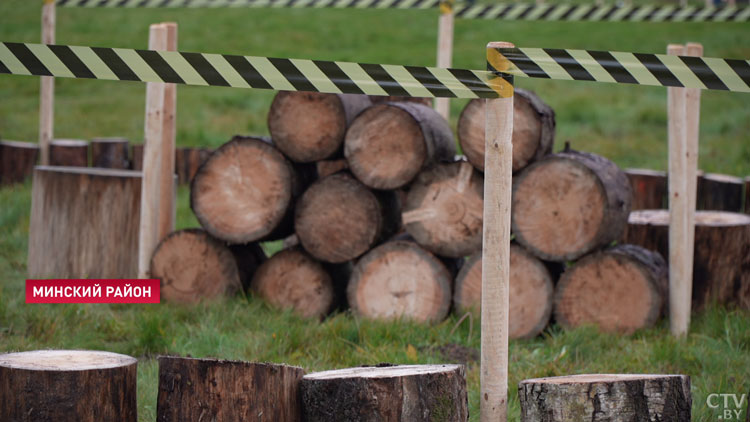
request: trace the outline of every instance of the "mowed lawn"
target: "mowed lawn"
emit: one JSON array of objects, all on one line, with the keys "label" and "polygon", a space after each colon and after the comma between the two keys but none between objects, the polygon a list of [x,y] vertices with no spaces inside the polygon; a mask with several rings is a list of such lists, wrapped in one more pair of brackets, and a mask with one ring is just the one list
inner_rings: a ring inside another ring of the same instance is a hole
[{"label": "mowed lawn", "polygon": [[[382,362],[429,363],[469,360],[470,419],[478,421],[479,371],[470,351],[479,349],[479,322],[454,315],[436,326],[424,326],[405,321],[386,323],[361,320],[347,312],[333,316],[320,323],[268,308],[258,299],[239,297],[220,303],[190,307],[165,304],[156,306],[100,305],[24,305],[23,300],[31,187],[27,185],[0,189],[0,351],[63,348],[103,349],[141,357],[139,365],[139,409],[141,421],[155,420],[157,380],[156,354],[175,354],[290,363],[311,371]],[[59,9],[57,41],[62,44],[144,48],[150,22],[178,21],[180,50],[191,51],[395,64],[434,65],[437,17],[433,11],[215,9],[159,10]],[[705,405],[710,393],[747,393],[750,389],[750,312],[715,308],[694,316],[692,333],[684,340],[670,338],[666,321],[651,329],[629,336],[605,335],[590,327],[565,332],[553,325],[537,339],[510,342],[511,421],[519,417],[516,383],[524,378],[591,372],[632,372],[681,373],[693,376],[694,421],[716,421],[720,412]],[[557,151],[567,139],[574,148],[603,154],[622,166],[666,169],[666,90],[662,88],[517,79],[517,85],[534,90],[557,111]],[[747,24],[555,23],[458,20],[456,26],[454,67],[483,69],[485,44],[489,41],[511,41],[520,46],[594,49],[662,53],[670,42],[702,41],[708,57],[750,58],[750,31]],[[57,79],[55,134],[60,138],[91,138],[97,136],[125,136],[138,143],[142,137],[145,86],[141,84]],[[267,134],[266,113],[274,92],[220,88],[182,87],[178,89],[178,146],[218,146],[235,134]],[[700,166],[704,171],[750,176],[750,94],[703,92]],[[0,75],[0,136],[4,139],[35,141],[38,127],[38,78]],[[0,1],[0,41],[39,42],[39,1],[5,0]],[[188,209],[186,188],[179,189],[178,227],[198,225]],[[452,101],[452,126],[465,100]]]}]

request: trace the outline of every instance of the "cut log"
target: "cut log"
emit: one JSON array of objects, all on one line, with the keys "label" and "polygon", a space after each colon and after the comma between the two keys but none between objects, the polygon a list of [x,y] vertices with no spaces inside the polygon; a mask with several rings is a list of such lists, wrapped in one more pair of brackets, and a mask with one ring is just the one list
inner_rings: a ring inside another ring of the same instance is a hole
[{"label": "cut log", "polygon": [[359,367],[313,373],[303,377],[301,385],[302,408],[304,420],[311,422],[345,421],[350,422],[381,421],[416,422],[421,421],[466,421],[468,417],[468,401],[464,365],[409,365],[391,366],[386,364],[373,367]]},{"label": "cut log", "polygon": [[50,166],[88,167],[89,146],[89,142],[84,140],[64,139],[56,139],[51,141],[49,149],[50,159]]},{"label": "cut log", "polygon": [[556,286],[554,302],[555,306],[554,311],[556,321],[565,328],[577,327],[584,325],[597,325],[602,331],[631,333],[639,329],[649,327],[656,323],[666,306],[668,291],[667,265],[661,255],[636,245],[622,244],[587,256],[565,271]]},{"label": "cut log", "polygon": [[665,209],[667,206],[667,176],[666,172],[646,169],[626,169],[625,172],[630,182],[633,194],[631,204],[631,210],[652,209]]},{"label": "cut log", "polygon": [[607,245],[616,240],[620,239],[627,224],[627,219],[630,211],[632,194],[627,177],[614,163],[601,156],[566,149],[566,151],[548,156],[530,166],[514,178],[512,206],[512,229],[517,241],[537,256],[546,260],[562,262],[576,259],[593,250]]},{"label": "cut log", "polygon": [[159,356],[158,360],[159,364],[159,382],[157,404],[157,422],[210,421],[266,421],[295,422],[300,420],[301,414],[299,399],[300,382],[305,372],[302,368],[277,364]]},{"label": "cut log", "polygon": [[[552,312],[554,288],[553,279],[546,265],[520,246],[512,243],[510,249],[509,335],[510,339],[533,338],[540,334],[548,324]],[[456,277],[455,284],[453,302],[457,311],[462,312],[470,311],[478,313],[481,306],[482,276],[482,260],[481,253],[477,253],[467,260]]]},{"label": "cut log", "polygon": [[421,104],[408,102],[396,102],[375,105],[362,112],[354,121],[346,135],[344,153],[353,174],[367,186],[377,189],[395,189],[410,183],[422,169],[441,161],[451,161],[455,154],[455,145],[452,132],[446,121],[435,111],[429,107]]},{"label": "cut log", "polygon": [[[514,93],[514,109],[512,142],[513,146],[513,172],[518,171],[552,151],[555,131],[555,114],[553,110],[531,91],[515,88]],[[484,171],[485,123],[485,99],[475,99],[468,102],[459,117],[457,128],[458,137],[461,148],[471,164],[480,171]]]},{"label": "cut log", "polygon": [[481,249],[482,245],[483,199],[483,178],[467,161],[434,166],[420,173],[411,186],[403,209],[402,220],[407,231],[421,246],[438,255],[455,258],[467,256]]},{"label": "cut log", "polygon": [[91,140],[92,162],[92,166],[102,168],[127,169],[130,167],[129,156],[129,141],[124,138],[95,138]]},{"label": "cut log", "polygon": [[691,418],[691,410],[692,400],[690,388],[690,378],[684,375],[622,374],[585,374],[579,375],[524,380],[519,383],[519,397],[521,404],[521,422],[568,422],[593,421],[656,421],[689,422]]},{"label": "cut log", "polygon": [[328,158],[340,151],[348,125],[363,110],[372,104],[366,95],[279,91],[273,101],[268,114],[268,125],[270,134],[277,148],[294,162],[312,162]]},{"label": "cut log", "polygon": [[29,236],[28,271],[31,278],[137,278],[139,223],[140,219],[141,173],[123,170],[37,166],[34,172]]},{"label": "cut log", "polygon": [[431,107],[433,106],[433,99],[431,98],[414,97],[392,96],[373,96],[375,95],[369,97],[373,104],[377,104],[387,102],[410,102],[419,103]]},{"label": "cut log", "polygon": [[132,147],[130,158],[131,156],[131,170],[142,171],[143,167],[143,160],[144,144],[134,144]]},{"label": "cut log", "polygon": [[234,257],[238,268],[240,280],[244,290],[248,289],[253,276],[259,267],[268,259],[265,252],[259,243],[255,243],[230,245],[228,246]]},{"label": "cut log", "polygon": [[322,318],[330,312],[334,301],[334,287],[330,276],[322,264],[303,251],[297,248],[292,248],[277,253],[264,263],[257,271],[251,282],[251,290],[273,306],[282,309],[291,309],[296,313],[304,317],[313,318]]},{"label": "cut log", "polygon": [[450,307],[452,288],[452,276],[444,264],[436,257],[413,242],[399,240],[388,242],[375,248],[360,259],[355,266],[347,288],[348,303],[356,313],[366,318],[381,319],[403,318],[432,323],[441,321],[447,316]]},{"label": "cut log", "polygon": [[190,184],[198,169],[206,160],[211,155],[212,150],[208,148],[177,148],[175,152],[175,168],[179,184]]},{"label": "cut log", "polygon": [[42,350],[0,355],[0,417],[3,421],[54,422],[93,422],[110,421],[137,422],[136,386],[137,359],[127,356],[108,352],[90,351]]},{"label": "cut log", "polygon": [[744,187],[744,183],[742,178],[721,174],[717,174],[705,173],[698,181],[697,204],[697,209],[702,210],[713,210],[735,212],[742,212],[742,199]]},{"label": "cut log", "polygon": [[399,224],[395,194],[391,192],[374,192],[346,173],[337,173],[319,180],[311,186],[301,197],[296,206],[295,219],[295,231],[302,245],[312,256],[325,262],[340,263],[353,259],[363,254],[379,241],[386,239],[397,231]]},{"label": "cut log", "polygon": [[348,162],[344,159],[334,159],[330,160],[323,160],[316,162],[316,172],[318,178],[323,178],[329,175],[348,169]]},{"label": "cut log", "polygon": [[187,229],[173,232],[160,242],[155,250],[150,263],[150,276],[161,280],[161,298],[166,301],[180,303],[197,303],[203,300],[212,300],[240,291],[242,287],[237,264],[231,251],[223,244],[201,229]]},{"label": "cut log", "polygon": [[23,182],[32,175],[34,167],[38,159],[40,150],[38,144],[34,143],[13,141],[0,141],[0,185],[7,185]]},{"label": "cut log", "polygon": [[[750,309],[750,216],[743,214],[714,211],[697,211],[696,216],[693,274],[692,307],[694,311],[700,310],[712,302],[726,305],[735,304],[745,309]],[[656,251],[665,256],[668,252],[669,214],[667,210],[642,210],[631,213],[628,228],[624,238],[626,242],[640,245],[648,249]]]}]

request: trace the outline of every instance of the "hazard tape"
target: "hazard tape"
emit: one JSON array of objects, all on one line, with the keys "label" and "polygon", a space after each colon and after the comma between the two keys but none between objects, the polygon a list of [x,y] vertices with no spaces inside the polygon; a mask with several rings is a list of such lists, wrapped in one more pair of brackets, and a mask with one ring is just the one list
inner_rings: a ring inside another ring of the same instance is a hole
[{"label": "hazard tape", "polygon": [[83,7],[94,8],[98,7],[111,8],[215,8],[238,7],[265,8],[363,8],[386,9],[429,9],[438,7],[442,0],[57,0],[57,6],[62,7]]}]

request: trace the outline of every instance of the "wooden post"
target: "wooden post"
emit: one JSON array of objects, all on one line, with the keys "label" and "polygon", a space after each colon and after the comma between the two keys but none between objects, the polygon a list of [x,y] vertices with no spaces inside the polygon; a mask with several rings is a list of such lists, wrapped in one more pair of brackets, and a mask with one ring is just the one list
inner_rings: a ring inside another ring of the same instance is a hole
[{"label": "wooden post", "polygon": [[[508,365],[508,339],[510,218],[512,165],[513,87],[509,84],[505,98],[489,99],[486,104],[484,208],[481,319],[480,422],[507,421]],[[487,58],[489,63],[495,63],[497,54],[495,48],[509,48],[515,45],[505,42],[492,42],[487,45]]]},{"label": "wooden post", "polygon": [[[454,25],[453,0],[445,0],[440,2],[440,10],[441,14],[439,18],[438,44],[437,59],[437,67],[444,68],[449,68],[452,64],[452,56],[454,32]],[[448,98],[436,98],[435,103],[435,109],[445,120],[449,120],[450,108],[450,103]]]},{"label": "wooden post", "polygon": [[[54,77],[46,76],[42,76],[40,84],[40,102],[39,133],[40,155],[42,165],[49,165],[49,144],[53,138],[54,110]],[[55,0],[45,0],[42,9],[42,32],[41,36],[43,44],[55,44],[55,38],[56,10]]]},{"label": "wooden post", "polygon": [[[161,154],[161,170],[159,176],[162,194],[161,199],[163,201],[159,209],[158,239],[161,240],[175,229],[176,209],[176,185],[174,181],[175,168],[176,130],[176,104],[177,86],[172,83],[165,83],[164,89],[163,120]],[[177,51],[177,23],[164,23],[167,34],[166,51]]]},{"label": "wooden post", "polygon": [[[693,269],[695,229],[695,212],[697,208],[697,176],[699,156],[700,101],[701,95],[701,90],[696,88],[685,88],[685,93],[686,101],[685,105],[686,109],[685,113],[686,119],[686,160],[687,165],[686,172],[688,202],[687,204],[688,246],[687,256],[690,260],[690,268]],[[684,52],[686,56],[697,56],[699,57],[703,55],[703,46],[698,43],[687,43]],[[690,276],[690,290],[692,293],[693,275],[691,269]]]}]

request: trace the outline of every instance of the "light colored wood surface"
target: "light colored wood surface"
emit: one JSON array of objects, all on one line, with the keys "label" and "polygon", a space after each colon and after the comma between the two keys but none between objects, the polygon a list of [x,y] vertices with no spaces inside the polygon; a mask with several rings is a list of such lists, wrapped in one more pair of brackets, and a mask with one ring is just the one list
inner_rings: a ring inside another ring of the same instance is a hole
[{"label": "light colored wood surface", "polygon": [[[40,107],[39,130],[39,139],[41,158],[40,165],[49,165],[49,144],[53,138],[54,134],[54,92],[55,82],[54,77],[42,76],[40,83]],[[41,35],[43,44],[55,44],[56,8],[54,1],[45,1],[42,8],[42,33]]]},{"label": "light colored wood surface", "polygon": [[[438,33],[437,67],[442,68],[448,68],[452,66],[453,39],[454,37],[454,15],[452,8],[441,13],[439,18]],[[435,109],[442,117],[448,121],[450,117],[450,100],[447,98],[437,98],[435,101]]]},{"label": "light colored wood surface", "polygon": [[[176,209],[176,185],[174,181],[175,167],[176,132],[176,113],[177,85],[167,82],[164,86],[164,99],[162,119],[161,169],[159,175],[160,189],[162,193],[161,199],[162,203],[159,210],[158,240],[161,240],[175,229]],[[177,23],[172,22],[163,24],[167,31],[166,51],[177,51]]]}]

